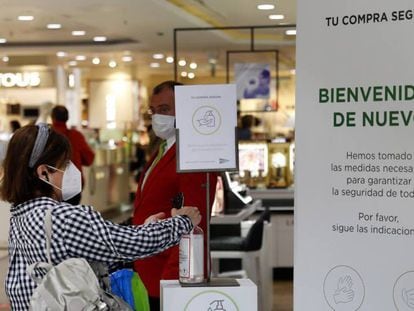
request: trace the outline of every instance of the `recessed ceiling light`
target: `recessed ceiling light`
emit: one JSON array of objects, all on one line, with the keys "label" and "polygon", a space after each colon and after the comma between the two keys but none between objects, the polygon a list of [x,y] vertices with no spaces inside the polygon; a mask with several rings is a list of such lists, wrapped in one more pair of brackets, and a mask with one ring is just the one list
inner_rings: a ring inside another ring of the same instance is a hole
[{"label": "recessed ceiling light", "polygon": [[7,41],[8,40],[4,38],[0,38],[0,45],[2,43],[6,43]]},{"label": "recessed ceiling light", "polygon": [[112,60],[108,63],[109,67],[114,68],[118,65],[117,64],[114,60]]},{"label": "recessed ceiling light", "polygon": [[98,57],[94,57],[92,60],[92,63],[96,65],[100,64],[100,59]]},{"label": "recessed ceiling light", "polygon": [[76,66],[77,65],[77,61],[70,61],[68,62],[69,66]]},{"label": "recessed ceiling light", "polygon": [[61,29],[62,27],[62,25],[60,24],[55,23],[51,24],[47,24],[47,28],[50,29]]},{"label": "recessed ceiling light", "polygon": [[95,36],[93,39],[93,41],[98,42],[103,42],[107,41],[107,38],[104,36]]},{"label": "recessed ceiling light", "polygon": [[296,70],[295,69],[291,69],[290,71],[291,75],[295,75],[296,74]]},{"label": "recessed ceiling light", "polygon": [[184,66],[186,65],[186,61],[183,59],[179,61],[178,64],[178,65],[183,67]]},{"label": "recessed ceiling light", "polygon": [[169,63],[173,63],[174,62],[174,58],[172,56],[168,56],[166,59],[166,62]]},{"label": "recessed ceiling light", "polygon": [[294,29],[290,29],[292,30],[286,30],[285,34],[286,32],[286,35],[296,35],[296,30]]},{"label": "recessed ceiling light", "polygon": [[262,10],[272,10],[276,7],[272,4],[259,4],[258,6],[257,4],[257,9]]},{"label": "recessed ceiling light", "polygon": [[192,69],[196,69],[197,67],[197,63],[193,62],[189,64],[189,67]]},{"label": "recessed ceiling light", "polygon": [[74,58],[78,61],[85,61],[86,60],[86,56],[84,55],[78,55]]},{"label": "recessed ceiling light", "polygon": [[278,14],[271,14],[273,15],[269,15],[269,19],[274,20],[282,20],[284,19],[284,15]]},{"label": "recessed ceiling light", "polygon": [[191,73],[188,73],[188,78],[191,79],[195,78],[195,74],[193,72],[189,72]]},{"label": "recessed ceiling light", "polygon": [[153,58],[156,59],[163,59],[164,57],[165,56],[161,53],[155,53],[157,54],[153,54]]},{"label": "recessed ceiling light", "polygon": [[185,71],[181,72],[181,77],[187,77],[187,73],[188,72]]},{"label": "recessed ceiling light", "polygon": [[150,67],[153,68],[159,68],[160,66],[160,64],[155,62],[151,63],[150,62]]},{"label": "recessed ceiling light", "polygon": [[34,16],[28,15],[24,15],[22,16],[18,16],[18,20],[21,21],[30,21],[34,20]]},{"label": "recessed ceiling light", "polygon": [[133,60],[132,56],[128,55],[124,55],[122,58],[122,61],[127,62],[131,62]]},{"label": "recessed ceiling light", "polygon": [[66,57],[68,54],[66,52],[62,51],[58,51],[56,54],[57,57]]},{"label": "recessed ceiling light", "polygon": [[72,31],[72,35],[75,36],[83,36],[87,33],[85,31],[81,30],[74,30],[76,31]]},{"label": "recessed ceiling light", "polygon": [[2,61],[4,62],[8,62],[9,61],[9,57],[8,56],[4,56],[3,58],[2,56]]}]

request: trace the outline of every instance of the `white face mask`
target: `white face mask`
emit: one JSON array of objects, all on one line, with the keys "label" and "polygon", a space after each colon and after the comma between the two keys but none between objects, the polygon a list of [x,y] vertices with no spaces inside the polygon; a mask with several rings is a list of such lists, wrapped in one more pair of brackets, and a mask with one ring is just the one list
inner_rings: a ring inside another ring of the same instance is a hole
[{"label": "white face mask", "polygon": [[175,117],[173,116],[167,115],[156,114],[152,115],[152,127],[156,136],[160,137],[162,139],[167,139],[175,135],[175,129],[174,125],[175,121]]},{"label": "white face mask", "polygon": [[58,171],[63,172],[62,184],[62,188],[60,188],[46,180],[42,179],[41,180],[62,191],[62,198],[64,202],[72,198],[81,192],[82,188],[81,177],[81,173],[77,167],[70,161],[68,165],[64,171],[51,166],[48,166]]}]

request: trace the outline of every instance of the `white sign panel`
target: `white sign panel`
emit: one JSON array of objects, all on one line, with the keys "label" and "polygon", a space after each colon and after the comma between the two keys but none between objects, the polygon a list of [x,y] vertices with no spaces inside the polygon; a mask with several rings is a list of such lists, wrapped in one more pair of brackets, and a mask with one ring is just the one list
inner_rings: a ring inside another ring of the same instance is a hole
[{"label": "white sign panel", "polygon": [[414,81],[413,0],[385,0],[348,1],[330,0],[298,0],[297,70],[295,200],[295,310],[414,310],[414,141]]},{"label": "white sign panel", "polygon": [[236,89],[235,85],[229,84],[223,85],[209,85],[175,86],[176,127],[178,131],[177,141],[178,145],[177,171],[219,171],[233,169],[237,168],[236,155],[236,143],[235,130],[237,122],[236,103]]}]

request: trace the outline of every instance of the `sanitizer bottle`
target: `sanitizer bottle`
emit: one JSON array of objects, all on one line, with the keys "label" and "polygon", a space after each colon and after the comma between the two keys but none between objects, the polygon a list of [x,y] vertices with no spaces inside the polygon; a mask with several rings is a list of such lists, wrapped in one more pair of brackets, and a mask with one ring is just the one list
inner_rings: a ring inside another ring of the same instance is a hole
[{"label": "sanitizer bottle", "polygon": [[[182,283],[202,283],[204,280],[204,235],[203,230],[196,225],[190,233],[182,236],[179,247],[179,281]],[[180,192],[173,198],[172,202],[173,208],[181,208],[184,204],[184,196],[182,192]]]},{"label": "sanitizer bottle", "polygon": [[179,247],[179,281],[182,283],[202,283],[204,280],[204,235],[203,231],[200,227],[196,226],[190,233],[182,236]]}]

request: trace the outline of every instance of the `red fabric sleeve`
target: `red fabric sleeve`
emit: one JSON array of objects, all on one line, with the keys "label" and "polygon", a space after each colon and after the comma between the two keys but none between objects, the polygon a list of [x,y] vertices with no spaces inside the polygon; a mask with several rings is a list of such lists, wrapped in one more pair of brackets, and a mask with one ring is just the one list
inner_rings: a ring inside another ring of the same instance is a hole
[{"label": "red fabric sleeve", "polygon": [[71,135],[75,136],[76,144],[76,148],[79,152],[81,159],[81,165],[84,166],[90,166],[93,162],[95,155],[95,154],[91,147],[89,146],[84,137],[80,132],[73,130],[71,130]]}]

